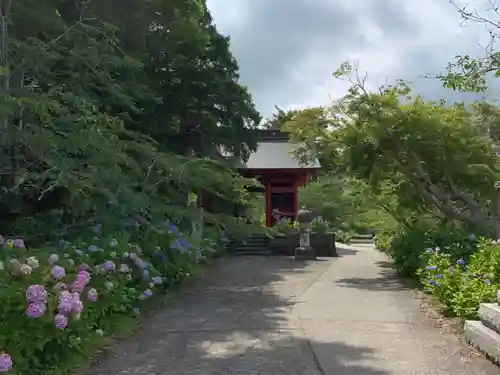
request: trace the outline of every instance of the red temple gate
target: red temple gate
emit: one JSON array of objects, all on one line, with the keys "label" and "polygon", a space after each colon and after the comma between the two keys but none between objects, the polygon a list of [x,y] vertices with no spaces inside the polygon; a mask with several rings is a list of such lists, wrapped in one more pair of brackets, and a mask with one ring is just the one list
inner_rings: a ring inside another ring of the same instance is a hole
[{"label": "red temple gate", "polygon": [[320,168],[319,162],[315,161],[308,163],[302,163],[298,161],[294,154],[298,146],[289,142],[289,138],[287,134],[276,130],[261,130],[259,136],[259,144],[256,152],[251,155],[247,163],[239,168],[240,173],[244,176],[250,178],[256,178],[263,186],[266,196],[266,225],[271,226],[275,224],[276,219],[272,212],[279,212],[279,216],[288,218],[294,221],[299,208],[298,197],[298,191],[300,187],[307,184],[313,172]]}]

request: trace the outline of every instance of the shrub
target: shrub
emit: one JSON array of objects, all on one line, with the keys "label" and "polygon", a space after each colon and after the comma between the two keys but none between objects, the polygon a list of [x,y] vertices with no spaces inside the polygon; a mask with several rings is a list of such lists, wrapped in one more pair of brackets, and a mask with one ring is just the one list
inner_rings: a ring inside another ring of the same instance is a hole
[{"label": "shrub", "polygon": [[292,233],[296,232],[296,229],[293,222],[289,219],[285,218],[281,218],[277,220],[275,225],[274,226],[275,230],[276,230],[278,235],[289,235]]},{"label": "shrub", "polygon": [[106,235],[99,225],[94,228],[95,233],[77,238],[71,242],[62,240],[57,246],[49,244],[40,248],[27,248],[21,239],[11,239],[3,242],[0,254],[0,266],[1,298],[0,318],[3,323],[0,327],[0,358],[0,371],[10,370],[13,374],[47,374],[56,368],[61,372],[78,358],[84,358],[101,343],[104,338],[114,333],[124,321],[133,322],[152,296],[165,291],[168,287],[183,281],[195,271],[198,264],[218,250],[217,240],[204,239],[196,246],[173,225],[165,222],[135,233],[117,232]]},{"label": "shrub", "polygon": [[311,226],[312,232],[321,234],[328,233],[332,232],[332,227],[329,222],[325,220],[320,216],[321,217],[314,218],[311,223]]},{"label": "shrub", "polygon": [[477,241],[475,235],[470,235],[464,230],[456,226],[452,223],[447,223],[422,220],[414,223],[411,227],[404,227],[402,226],[391,232],[379,232],[375,237],[375,243],[376,247],[388,254],[393,260],[399,272],[405,276],[411,277],[415,277],[419,268],[423,267],[422,258],[422,254],[426,248],[436,247],[447,248],[448,253],[455,258],[463,258],[467,260],[477,247]]},{"label": "shrub", "polygon": [[500,246],[494,241],[484,239],[477,242],[477,250],[470,257],[469,263],[463,258],[458,258],[452,254],[455,250],[451,247],[439,248],[429,248],[423,256],[425,266],[419,270],[420,279],[427,292],[435,295],[447,310],[457,316],[464,318],[475,318],[480,303],[494,301],[500,281]]},{"label": "shrub", "polygon": [[349,231],[339,230],[335,232],[335,240],[345,244],[349,244],[354,235],[355,234]]}]

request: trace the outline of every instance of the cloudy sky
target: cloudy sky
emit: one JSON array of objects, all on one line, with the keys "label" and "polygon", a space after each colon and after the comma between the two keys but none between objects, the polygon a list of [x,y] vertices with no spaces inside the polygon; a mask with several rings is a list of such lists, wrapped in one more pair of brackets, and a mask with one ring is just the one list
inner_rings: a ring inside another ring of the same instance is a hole
[{"label": "cloudy sky", "polygon": [[[485,25],[468,23],[464,26],[455,8],[446,0],[285,0],[207,0],[215,22],[220,32],[231,37],[231,48],[240,65],[242,83],[248,86],[259,110],[266,117],[272,113],[275,105],[285,109],[327,104],[333,98],[341,96],[346,89],[346,84],[335,80],[331,74],[344,60],[357,61],[361,70],[368,73],[369,83],[377,86],[385,82],[400,78],[412,81],[416,90],[431,99],[443,97],[452,100],[463,97],[442,89],[438,81],[421,78],[425,73],[441,73],[456,54],[482,55],[489,39]],[[489,0],[469,0],[470,9],[486,10],[481,4]],[[491,89],[487,95],[487,100],[494,100],[500,90]]]}]

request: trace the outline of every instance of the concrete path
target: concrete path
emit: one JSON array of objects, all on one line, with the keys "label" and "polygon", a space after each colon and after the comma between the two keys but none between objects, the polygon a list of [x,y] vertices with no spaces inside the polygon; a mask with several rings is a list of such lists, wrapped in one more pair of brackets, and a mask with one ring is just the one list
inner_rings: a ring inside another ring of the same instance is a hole
[{"label": "concrete path", "polygon": [[170,307],[156,313],[144,323],[138,334],[129,340],[119,343],[109,356],[83,374],[105,375],[323,375],[500,375],[500,370],[462,344],[454,334],[444,332],[422,312],[416,295],[400,283],[384,257],[369,246],[350,247],[342,245],[339,250],[342,257],[301,263],[289,258],[277,257],[233,257],[220,260],[201,277],[193,282]]}]

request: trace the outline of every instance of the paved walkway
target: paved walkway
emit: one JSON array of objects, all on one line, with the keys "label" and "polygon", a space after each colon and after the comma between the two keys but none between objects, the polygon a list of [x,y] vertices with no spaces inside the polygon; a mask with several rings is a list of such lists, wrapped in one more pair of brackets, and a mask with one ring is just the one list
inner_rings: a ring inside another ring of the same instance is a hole
[{"label": "paved walkway", "polygon": [[400,284],[383,256],[368,246],[351,247],[343,246],[340,250],[341,257],[304,263],[281,257],[237,257],[221,259],[182,294],[170,307],[156,313],[146,322],[135,337],[119,344],[107,358],[88,370],[86,374],[103,375],[316,375],[500,375],[500,369],[469,350],[451,333],[444,332],[422,312],[414,293]]}]

